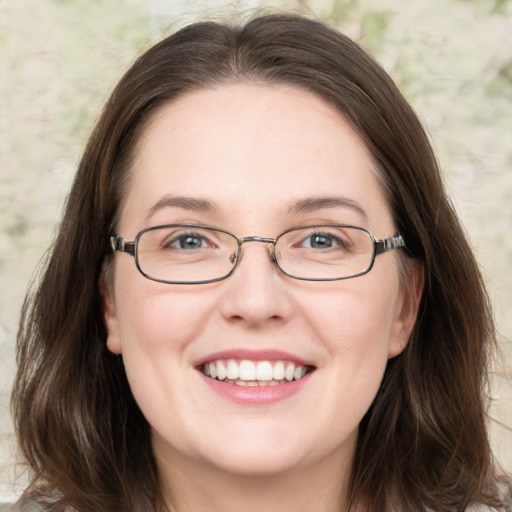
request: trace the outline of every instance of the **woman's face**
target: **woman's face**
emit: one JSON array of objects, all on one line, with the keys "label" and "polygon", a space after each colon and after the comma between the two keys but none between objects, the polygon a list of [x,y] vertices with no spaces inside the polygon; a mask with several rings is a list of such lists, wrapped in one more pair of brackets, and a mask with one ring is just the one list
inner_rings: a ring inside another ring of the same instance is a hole
[{"label": "woman's face", "polygon": [[[375,396],[389,358],[397,355],[405,345],[414,321],[417,298],[406,295],[400,287],[396,250],[379,256],[368,275],[342,281],[316,282],[295,280],[281,273],[270,259],[268,243],[245,243],[241,262],[229,279],[209,284],[187,285],[164,284],[142,277],[129,254],[115,253],[113,286],[106,292],[105,307],[109,350],[122,356],[133,393],[152,430],[154,451],[160,464],[169,461],[245,475],[261,475],[322,465],[340,470],[352,459],[358,426]],[[173,223],[198,223],[226,229],[238,236],[274,237],[295,226],[329,223],[345,223],[369,228],[379,239],[396,234],[392,216],[374,173],[375,165],[360,138],[334,108],[312,94],[292,87],[260,86],[240,83],[190,93],[160,109],[146,128],[136,148],[132,172],[116,232],[130,242],[142,228]],[[204,364],[228,364],[262,369],[260,378],[269,381],[268,373],[302,365],[311,370],[300,380],[267,386],[244,386],[216,380],[203,373]]]}]

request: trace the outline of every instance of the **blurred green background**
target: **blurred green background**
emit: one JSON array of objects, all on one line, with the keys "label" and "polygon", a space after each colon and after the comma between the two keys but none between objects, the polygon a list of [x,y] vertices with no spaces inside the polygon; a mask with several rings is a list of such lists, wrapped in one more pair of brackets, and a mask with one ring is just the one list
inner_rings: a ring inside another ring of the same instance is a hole
[{"label": "blurred green background", "polygon": [[496,364],[492,408],[492,433],[498,459],[512,471],[512,227],[512,0],[314,0],[304,1],[117,0],[0,0],[0,502],[10,500],[15,493],[16,456],[9,413],[9,396],[14,370],[14,343],[19,311],[30,276],[51,240],[75,168],[88,135],[113,86],[135,57],[164,35],[198,18],[244,16],[261,7],[314,13],[362,43],[392,75],[420,115],[436,149],[450,195],[465,224],[487,280],[494,304],[504,355]]}]

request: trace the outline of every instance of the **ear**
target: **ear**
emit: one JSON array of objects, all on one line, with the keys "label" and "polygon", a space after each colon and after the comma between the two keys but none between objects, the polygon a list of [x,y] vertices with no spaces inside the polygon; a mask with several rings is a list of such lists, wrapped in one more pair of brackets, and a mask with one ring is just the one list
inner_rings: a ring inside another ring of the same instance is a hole
[{"label": "ear", "polygon": [[393,358],[400,354],[406,347],[415,324],[424,287],[424,272],[423,265],[419,262],[415,260],[407,261],[407,267],[404,279],[408,281],[402,284],[401,296],[397,302],[397,308],[391,333],[388,357]]},{"label": "ear", "polygon": [[105,276],[111,270],[107,269],[104,269],[101,274],[98,283],[102,305],[103,316],[105,325],[107,332],[107,347],[113,354],[121,354],[121,344],[118,320],[116,314],[115,304],[113,290],[112,276]]}]

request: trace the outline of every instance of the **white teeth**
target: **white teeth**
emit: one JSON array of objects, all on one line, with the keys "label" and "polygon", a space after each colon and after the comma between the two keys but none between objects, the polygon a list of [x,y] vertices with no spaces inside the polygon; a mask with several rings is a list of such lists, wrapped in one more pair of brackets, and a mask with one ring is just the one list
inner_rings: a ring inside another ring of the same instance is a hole
[{"label": "white teeth", "polygon": [[223,380],[226,378],[227,374],[226,366],[224,365],[223,361],[217,361],[216,367],[217,371],[217,379],[219,380]]},{"label": "white teeth", "polygon": [[288,363],[285,370],[285,379],[288,381],[292,381],[294,377],[295,371],[295,365],[292,363]]},{"label": "white teeth", "polygon": [[284,363],[281,361],[279,361],[275,363],[273,370],[273,379],[276,381],[283,380],[285,376]]},{"label": "white teeth", "polygon": [[273,380],[267,381],[268,380],[260,381],[255,380],[253,381],[247,381],[239,380],[225,379],[224,382],[235,385],[245,387],[259,387],[274,386],[288,382],[284,379],[280,381]]},{"label": "white teeth", "polygon": [[305,374],[306,370],[304,366],[298,366],[295,368],[294,375],[294,379],[297,380],[301,379]]},{"label": "white teeth", "polygon": [[239,378],[239,367],[237,363],[233,360],[228,360],[227,365],[227,378],[235,380]]},{"label": "white teeth", "polygon": [[251,361],[247,360],[243,360],[240,364],[239,369],[239,377],[241,380],[252,381],[256,379],[256,371],[255,364]]},{"label": "white teeth", "polygon": [[256,379],[262,381],[267,381],[272,380],[273,376],[273,369],[271,363],[268,361],[261,361],[257,363],[256,372]]},{"label": "white teeth", "polygon": [[203,374],[211,378],[224,381],[241,386],[272,386],[301,379],[306,375],[308,371],[307,367],[303,365],[299,365],[289,361],[272,361],[267,360],[254,362],[250,360],[243,360],[239,362],[233,359],[227,360],[219,360],[204,364],[202,367]]}]

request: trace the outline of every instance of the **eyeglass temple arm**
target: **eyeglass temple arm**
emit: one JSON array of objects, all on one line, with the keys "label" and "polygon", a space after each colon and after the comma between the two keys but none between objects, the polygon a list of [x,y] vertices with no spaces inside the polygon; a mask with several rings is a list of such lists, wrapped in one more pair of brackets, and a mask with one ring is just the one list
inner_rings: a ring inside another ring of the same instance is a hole
[{"label": "eyeglass temple arm", "polygon": [[383,240],[375,240],[374,245],[375,243],[375,256],[391,250],[401,247],[405,247],[405,241],[401,235],[397,235]]},{"label": "eyeglass temple arm", "polygon": [[112,251],[116,251],[123,252],[130,254],[133,256],[135,255],[135,242],[126,242],[123,237],[117,236],[110,236],[110,244]]}]

